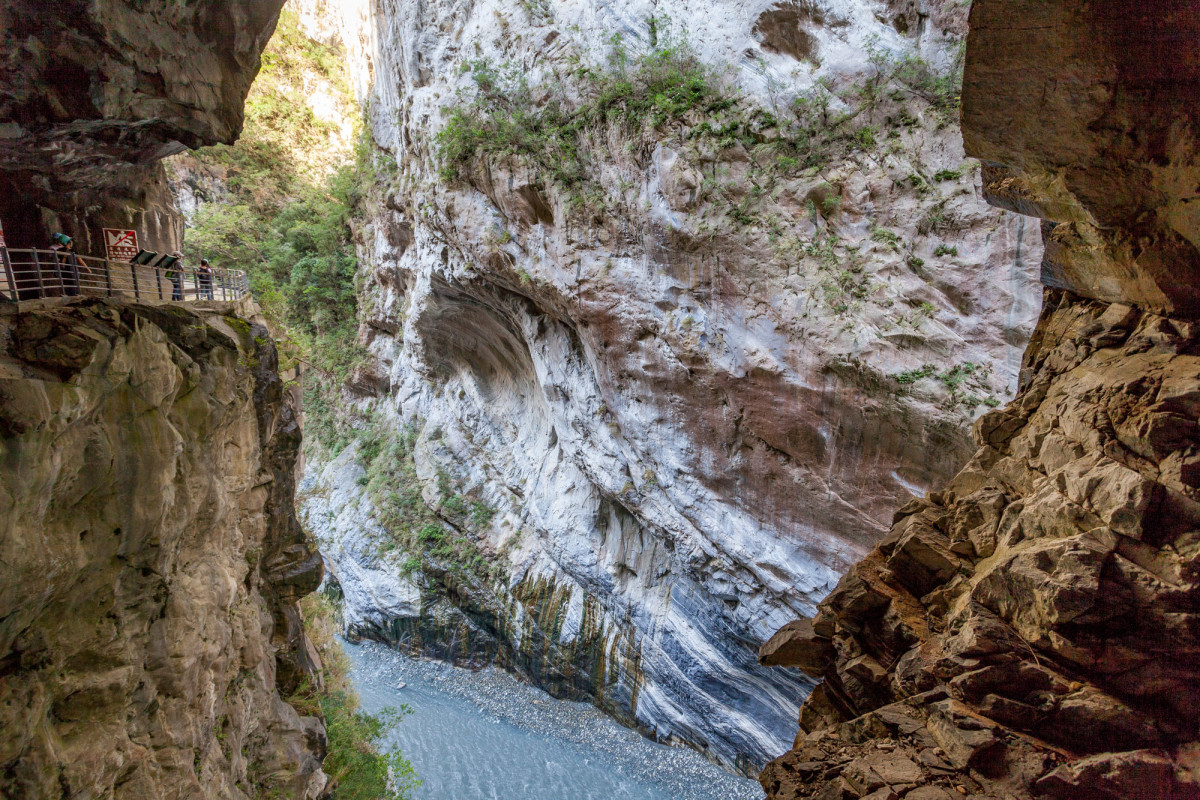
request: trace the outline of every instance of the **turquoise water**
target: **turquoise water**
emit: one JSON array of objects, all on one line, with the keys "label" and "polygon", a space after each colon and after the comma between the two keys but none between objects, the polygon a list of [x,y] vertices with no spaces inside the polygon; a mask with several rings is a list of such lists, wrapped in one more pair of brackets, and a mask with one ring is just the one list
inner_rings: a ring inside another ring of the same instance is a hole
[{"label": "turquoise water", "polygon": [[[377,644],[357,645],[342,643],[352,663],[351,675],[366,711],[376,712],[387,706],[409,705],[414,712],[403,720],[390,739],[413,764],[424,785],[417,791],[418,800],[737,800],[763,797],[756,783],[722,771],[688,749],[662,746],[618,725],[589,705],[557,701],[497,670],[471,672],[436,663],[415,661]],[[407,686],[397,689],[399,679]]]}]

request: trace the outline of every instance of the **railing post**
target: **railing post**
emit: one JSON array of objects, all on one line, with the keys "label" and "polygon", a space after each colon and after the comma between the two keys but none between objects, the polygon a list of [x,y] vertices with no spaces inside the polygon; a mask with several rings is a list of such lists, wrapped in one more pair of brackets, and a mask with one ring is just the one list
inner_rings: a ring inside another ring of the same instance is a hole
[{"label": "railing post", "polygon": [[137,265],[131,260],[130,265],[133,287],[135,295],[135,300],[140,300],[139,284],[136,267]]},{"label": "railing post", "polygon": [[14,272],[11,265],[11,261],[6,247],[0,246],[0,260],[2,260],[12,300],[17,301],[20,299]]},{"label": "railing post", "polygon": [[163,301],[163,292],[161,284],[161,273],[160,268],[156,267],[154,268],[155,272],[155,281],[157,289],[159,299]]},{"label": "railing post", "polygon": [[107,296],[112,297],[113,295],[112,268],[110,260],[106,257],[104,261],[105,276],[105,280]]},{"label": "railing post", "polygon": [[45,291],[40,260],[38,252],[35,248],[32,252],[34,261],[36,276],[38,291],[38,297],[40,298],[45,296]]}]

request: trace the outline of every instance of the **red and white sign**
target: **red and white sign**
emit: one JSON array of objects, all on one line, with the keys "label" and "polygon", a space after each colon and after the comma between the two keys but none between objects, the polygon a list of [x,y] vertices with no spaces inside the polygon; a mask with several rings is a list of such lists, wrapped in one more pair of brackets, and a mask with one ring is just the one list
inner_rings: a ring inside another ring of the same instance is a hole
[{"label": "red and white sign", "polygon": [[132,230],[109,229],[105,228],[103,232],[107,257],[111,261],[130,261],[139,251],[136,231]]},{"label": "red and white sign", "polygon": [[6,248],[6,244],[3,230],[2,221],[0,221],[0,249]]}]

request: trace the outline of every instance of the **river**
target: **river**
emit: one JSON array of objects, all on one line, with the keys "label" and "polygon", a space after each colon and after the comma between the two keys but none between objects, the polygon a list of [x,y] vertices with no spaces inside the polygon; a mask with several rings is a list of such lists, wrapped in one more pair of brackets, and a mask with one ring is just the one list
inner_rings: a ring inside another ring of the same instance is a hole
[{"label": "river", "polygon": [[763,795],[757,783],[724,771],[689,749],[657,744],[614,722],[591,705],[556,700],[499,670],[468,671],[439,663],[411,659],[377,643],[342,644],[352,664],[351,677],[367,712],[406,703],[412,710],[390,736],[389,745],[397,745],[414,766],[424,785],[415,793],[418,800],[756,800]]}]

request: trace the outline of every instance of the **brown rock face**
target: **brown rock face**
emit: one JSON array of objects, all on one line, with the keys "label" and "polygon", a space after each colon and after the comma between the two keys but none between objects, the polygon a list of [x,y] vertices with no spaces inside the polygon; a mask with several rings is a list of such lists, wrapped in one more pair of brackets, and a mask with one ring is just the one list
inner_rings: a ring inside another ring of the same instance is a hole
[{"label": "brown rock face", "polygon": [[1010,406],[987,414],[976,423],[977,454],[946,487],[900,509],[888,536],[843,578],[809,625],[780,633],[775,650],[807,655],[782,662],[823,671],[824,680],[800,709],[801,732],[792,751],[768,765],[760,778],[770,798],[900,797],[921,800],[967,795],[1002,798],[1200,798],[1200,638],[1200,574],[1196,570],[1200,524],[1200,310],[1196,285],[1200,224],[1189,204],[1198,189],[1194,123],[1200,110],[1195,53],[1200,19],[1193,4],[1079,4],[976,0],[972,13],[964,103],[964,135],[968,151],[986,160],[985,186],[993,203],[1048,219],[1044,281],[1053,288],[1024,360],[1020,392]]},{"label": "brown rock face", "polygon": [[51,230],[62,230],[80,239],[81,249],[100,254],[99,227],[137,227],[152,247],[177,249],[182,235],[158,160],[187,147],[233,141],[241,130],[244,99],[258,70],[260,53],[273,32],[283,0],[189,3],[119,0],[101,2],[14,0],[0,10],[0,44],[6,57],[0,63],[0,209],[10,246],[44,246]]},{"label": "brown rock face", "polygon": [[[906,785],[964,786],[969,794],[1002,797],[1047,793],[1057,797],[1200,797],[1200,775],[1193,774],[1200,644],[1192,629],[1200,611],[1194,549],[1200,516],[1196,415],[1200,408],[1200,326],[1053,291],[1025,363],[1025,385],[1015,404],[982,417],[975,430],[982,449],[946,489],[902,508],[889,536],[845,577],[791,649],[825,652],[824,681],[803,707],[797,748],[768,767],[761,779],[772,798],[816,797],[831,781],[854,797],[885,785],[898,792]],[[882,750],[922,765],[910,777],[887,781],[872,763]]]},{"label": "brown rock face", "polygon": [[324,727],[317,718],[301,717],[281,699],[315,668],[294,601],[320,583],[320,557],[306,541],[293,512],[293,469],[300,437],[295,414],[277,373],[274,349],[265,331],[228,313],[86,301],[48,301],[0,310],[0,453],[0,710],[0,797],[237,798],[272,796],[315,798],[323,789]]},{"label": "brown rock face", "polygon": [[1200,149],[1197,145],[1200,116],[1200,14],[1191,0],[1173,0],[1152,4],[1131,2],[1077,3],[1061,0],[993,0],[973,4],[963,95],[963,127],[966,152],[985,161],[985,192],[995,205],[1047,219],[1044,282],[1102,300],[1134,303],[1159,312],[1194,316],[1200,312]]}]

